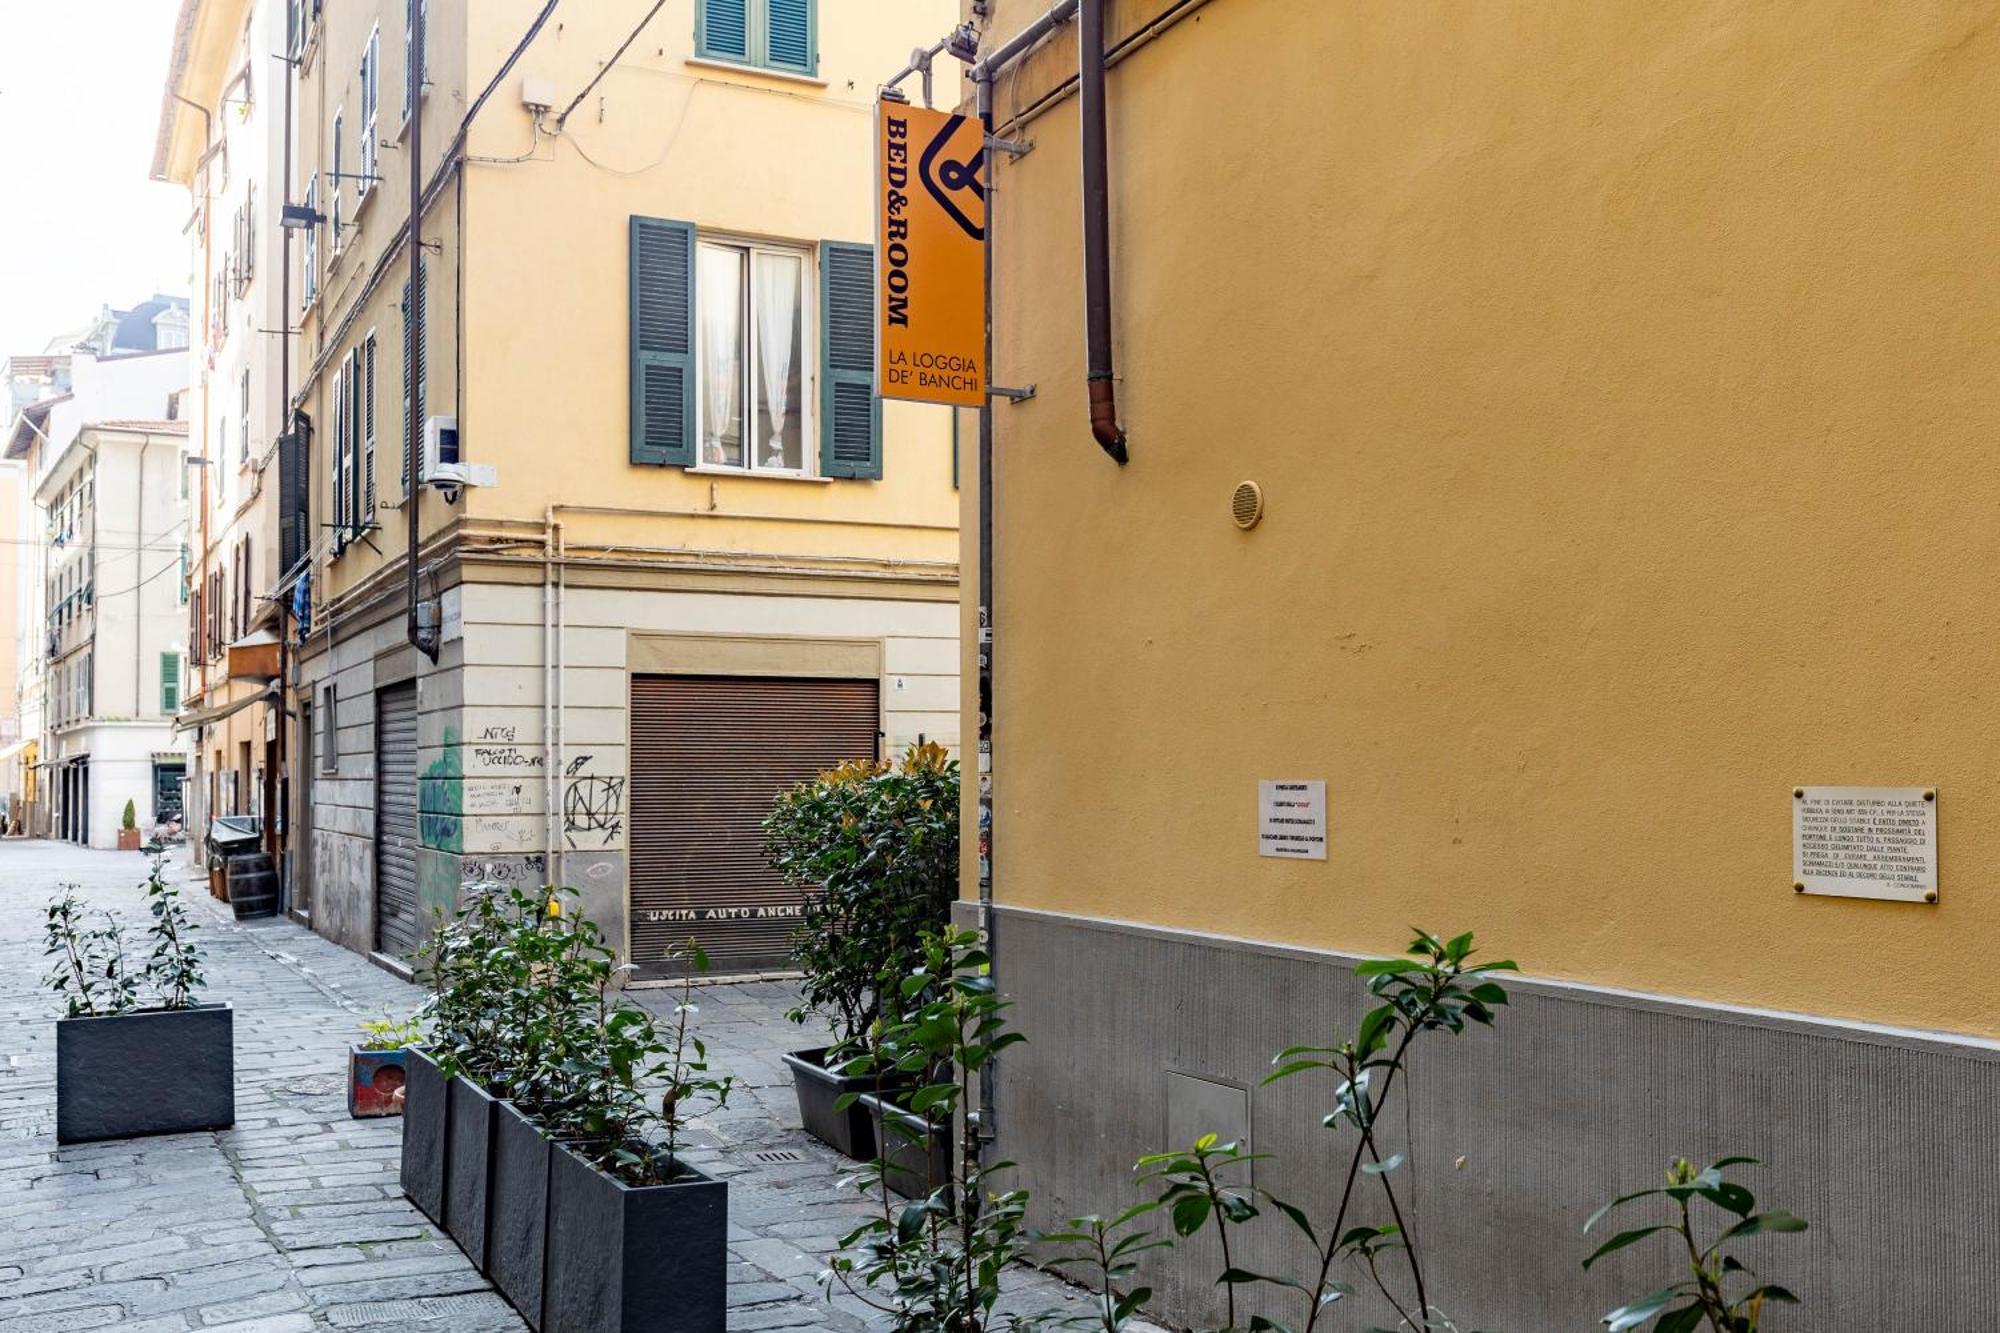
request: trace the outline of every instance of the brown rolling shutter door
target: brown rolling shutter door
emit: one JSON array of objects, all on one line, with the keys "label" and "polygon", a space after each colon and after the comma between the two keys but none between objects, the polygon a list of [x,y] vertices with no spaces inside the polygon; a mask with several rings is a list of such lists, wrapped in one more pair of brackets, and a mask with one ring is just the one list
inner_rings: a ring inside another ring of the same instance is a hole
[{"label": "brown rolling shutter door", "polygon": [[787,937],[797,920],[802,894],[784,885],[766,862],[761,824],[778,793],[840,763],[877,754],[880,691],[875,680],[684,676],[632,677],[630,838],[631,958],[643,975],[661,975],[660,962],[673,944],[692,936],[708,951],[717,974],[779,968],[788,965]]}]

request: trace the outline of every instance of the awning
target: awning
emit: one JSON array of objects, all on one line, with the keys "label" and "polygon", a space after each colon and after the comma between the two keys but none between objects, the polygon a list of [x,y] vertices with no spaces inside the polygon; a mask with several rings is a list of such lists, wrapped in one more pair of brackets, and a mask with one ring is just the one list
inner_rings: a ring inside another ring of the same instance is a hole
[{"label": "awning", "polygon": [[280,692],[280,684],[274,680],[263,690],[233,701],[181,714],[174,720],[174,731],[178,733],[222,720],[254,704],[276,700]]},{"label": "awning", "polygon": [[17,741],[0,749],[0,761],[10,760],[34,743],[33,738],[25,738]]}]

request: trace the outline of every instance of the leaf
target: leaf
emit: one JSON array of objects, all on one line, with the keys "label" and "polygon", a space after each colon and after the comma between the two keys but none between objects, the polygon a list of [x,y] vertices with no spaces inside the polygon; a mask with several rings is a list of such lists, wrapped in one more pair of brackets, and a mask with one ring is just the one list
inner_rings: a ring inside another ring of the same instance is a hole
[{"label": "leaf", "polygon": [[1190,1193],[1177,1200],[1172,1207],[1171,1216],[1174,1229],[1182,1237],[1192,1236],[1205,1225],[1210,1215],[1212,1206],[1208,1197],[1204,1194]]},{"label": "leaf", "polygon": [[1354,975],[1358,977],[1373,977],[1402,974],[1421,969],[1421,963],[1408,959],[1396,958],[1363,961],[1354,968]]},{"label": "leaf", "polygon": [[1657,1291],[1619,1308],[1604,1316],[1603,1321],[1610,1333],[1619,1333],[1637,1327],[1661,1312],[1682,1293],[1678,1285]]},{"label": "leaf", "polygon": [[1794,1304],[1801,1303],[1799,1297],[1784,1287],[1774,1284],[1767,1284],[1757,1288],[1748,1294],[1745,1300],[1758,1299]]},{"label": "leaf", "polygon": [[1620,1232],[1600,1246],[1581,1264],[1586,1271],[1600,1258],[1631,1245],[1654,1234],[1674,1229],[1670,1225],[1661,1224]]},{"label": "leaf", "polygon": [[1756,1202],[1754,1194],[1745,1187],[1729,1182],[1721,1182],[1714,1185],[1699,1188],[1696,1193],[1741,1218],[1750,1216],[1755,1207]]},{"label": "leaf", "polygon": [[1705,1314],[1699,1304],[1686,1306],[1662,1316],[1655,1326],[1655,1333],[1691,1333],[1698,1328]]},{"label": "leaf", "polygon": [[1785,1210],[1775,1210],[1751,1216],[1733,1226],[1714,1243],[1719,1246],[1733,1239],[1757,1234],[1802,1232],[1808,1229],[1808,1223]]},{"label": "leaf", "polygon": [[1616,1208],[1638,1199],[1664,1193],[1664,1189],[1656,1188],[1636,1191],[1619,1197],[1599,1208],[1585,1223],[1583,1229],[1584,1233],[1588,1233],[1595,1225]]},{"label": "leaf", "polygon": [[1365,1163],[1362,1168],[1363,1172],[1378,1175],[1392,1172],[1402,1165],[1406,1159],[1405,1154],[1398,1152],[1381,1161]]},{"label": "leaf", "polygon": [[1259,1283],[1264,1283],[1291,1288],[1303,1292],[1307,1290],[1302,1284],[1289,1279],[1265,1275],[1237,1267],[1230,1267],[1217,1280],[1217,1285],[1241,1285]]}]

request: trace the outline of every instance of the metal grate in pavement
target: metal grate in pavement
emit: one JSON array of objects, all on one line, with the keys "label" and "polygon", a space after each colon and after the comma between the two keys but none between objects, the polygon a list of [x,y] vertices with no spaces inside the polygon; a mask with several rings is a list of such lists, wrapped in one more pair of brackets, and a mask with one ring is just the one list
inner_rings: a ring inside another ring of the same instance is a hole
[{"label": "metal grate in pavement", "polygon": [[331,1307],[325,1313],[326,1321],[335,1327],[358,1328],[376,1325],[399,1327],[412,1321],[427,1322],[445,1319],[494,1306],[494,1297],[480,1295],[455,1297],[363,1302]]},{"label": "metal grate in pavement", "polygon": [[753,1161],[766,1164],[794,1164],[806,1161],[805,1155],[794,1149],[775,1149],[755,1152],[750,1155]]}]

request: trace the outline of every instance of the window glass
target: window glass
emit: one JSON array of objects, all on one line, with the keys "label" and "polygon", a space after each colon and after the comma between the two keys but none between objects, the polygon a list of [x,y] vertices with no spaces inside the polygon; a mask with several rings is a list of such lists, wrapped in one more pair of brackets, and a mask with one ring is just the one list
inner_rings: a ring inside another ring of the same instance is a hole
[{"label": "window glass", "polygon": [[702,464],[740,468],[745,464],[742,433],[744,367],[743,363],[745,252],[737,248],[704,244],[699,248],[697,310],[699,314]]},{"label": "window glass", "polygon": [[799,255],[758,252],[754,258],[755,379],[757,386],[756,464],[760,467],[800,471],[804,466],[802,414],[803,355],[802,296],[804,263]]}]

